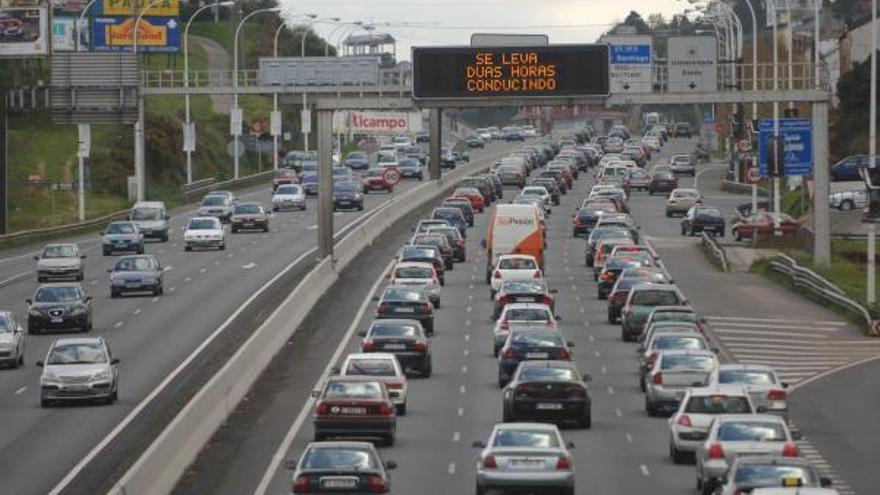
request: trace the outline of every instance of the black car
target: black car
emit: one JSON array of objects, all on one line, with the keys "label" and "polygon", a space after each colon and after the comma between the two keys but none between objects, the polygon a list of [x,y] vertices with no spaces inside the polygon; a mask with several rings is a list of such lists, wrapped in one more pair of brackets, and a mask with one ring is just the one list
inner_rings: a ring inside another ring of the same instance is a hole
[{"label": "black car", "polygon": [[416,319],[429,334],[434,332],[434,307],[425,291],[420,286],[387,286],[381,297],[373,298],[379,302],[375,312],[375,319]]},{"label": "black car", "polygon": [[452,246],[449,243],[445,235],[439,233],[435,234],[426,234],[415,234],[410,240],[410,244],[415,245],[430,246],[438,249],[444,262],[444,268],[447,270],[454,270],[454,255]]},{"label": "black car", "polygon": [[38,334],[45,330],[55,330],[70,329],[89,332],[92,328],[92,297],[86,294],[80,284],[74,283],[55,283],[40,285],[34,295],[33,299],[27,299],[28,309],[28,334]]},{"label": "black car", "polygon": [[297,494],[313,494],[334,493],[339,494],[341,490],[352,490],[357,493],[388,493],[391,489],[391,480],[386,471],[396,469],[397,464],[390,460],[383,463],[374,446],[365,442],[315,442],[308,445],[297,463],[287,463],[286,468],[294,470],[292,493]]},{"label": "black car", "polygon": [[520,364],[512,379],[503,391],[503,422],[510,422],[536,420],[558,423],[573,422],[582,428],[591,428],[591,399],[587,383],[593,379],[588,373],[582,376],[573,362],[549,360],[547,361],[525,361]]},{"label": "black car", "polygon": [[657,171],[652,176],[648,188],[649,194],[652,195],[655,193],[667,193],[672,191],[678,187],[678,180],[671,171]]},{"label": "black car", "polygon": [[655,283],[662,284],[671,283],[670,279],[662,269],[639,267],[635,268],[625,269],[617,278],[617,280],[608,296],[607,317],[608,323],[613,324],[617,323],[621,316],[622,311],[631,288],[636,285],[646,283]]},{"label": "black car", "polygon": [[430,377],[432,373],[432,363],[430,343],[427,336],[433,335],[433,331],[426,333],[419,321],[411,319],[383,319],[373,321],[368,330],[359,332],[359,336],[363,337],[361,348],[362,352],[381,352],[394,354],[405,371],[415,371],[425,377]]},{"label": "black car", "polygon": [[636,268],[644,266],[644,261],[642,258],[623,255],[609,257],[605,262],[604,266],[597,279],[597,295],[599,300],[606,299],[611,292],[619,276],[624,269],[632,268]]},{"label": "black car", "polygon": [[420,180],[420,181],[424,179],[424,168],[417,158],[404,158],[399,161],[397,168],[402,178],[411,178]]},{"label": "black car", "polygon": [[610,204],[592,204],[587,206],[580,208],[576,214],[572,216],[572,232],[574,237],[584,237],[589,236],[601,217],[606,214],[617,212],[617,208]]},{"label": "black car", "polygon": [[563,173],[561,170],[555,169],[557,170],[543,170],[539,172],[538,177],[545,178],[551,178],[555,180],[562,194],[567,194],[568,190],[568,186]]},{"label": "black car", "polygon": [[500,288],[496,293],[494,299],[494,309],[492,318],[496,320],[499,318],[506,305],[512,303],[536,303],[548,305],[555,315],[555,299],[552,295],[557,293],[557,289],[549,289],[543,279],[533,279],[531,280],[510,280],[503,282]]},{"label": "black car", "polygon": [[494,184],[488,179],[477,176],[464,178],[457,184],[457,188],[477,188],[483,196],[487,206],[496,201]]},{"label": "black car", "polygon": [[496,175],[491,173],[487,173],[476,176],[483,178],[487,180],[491,183],[494,188],[495,197],[498,199],[503,199],[503,185],[500,178]]},{"label": "black car", "polygon": [[548,192],[550,194],[553,205],[558,206],[561,201],[561,190],[555,179],[547,177],[538,177],[530,180],[529,185],[536,186],[543,186]]},{"label": "black car", "polygon": [[725,233],[726,223],[721,210],[717,207],[705,206],[699,206],[691,208],[681,221],[681,235],[693,235],[700,232],[709,232],[724,238]]},{"label": "black car", "polygon": [[465,240],[458,228],[454,227],[430,227],[427,233],[430,234],[441,234],[445,236],[453,251],[453,260],[457,262],[465,262],[467,257],[466,254],[466,245]]},{"label": "black car", "polygon": [[683,137],[690,138],[692,137],[692,133],[690,124],[686,122],[680,122],[675,124],[674,133],[674,137]]},{"label": "black car", "polygon": [[345,209],[355,209],[361,212],[364,208],[364,198],[357,185],[351,182],[334,182],[333,187],[333,207],[334,211]]},{"label": "black car", "polygon": [[475,213],[469,200],[463,198],[459,199],[455,198],[447,198],[441,203],[440,207],[455,207],[460,209],[469,227],[474,226]]},{"label": "black car", "polygon": [[585,263],[587,267],[593,267],[597,246],[600,240],[610,237],[628,239],[633,239],[628,229],[624,227],[615,225],[609,226],[600,226],[593,229],[590,234],[585,249]]},{"label": "black car", "polygon": [[431,263],[436,271],[441,285],[445,285],[445,263],[439,249],[433,246],[426,246],[408,245],[403,247],[398,258],[400,262],[420,262]]},{"label": "black car", "polygon": [[468,135],[465,140],[466,145],[470,148],[480,148],[480,149],[484,148],[484,144],[483,140],[479,136],[473,135]]},{"label": "black car", "polygon": [[115,298],[127,292],[148,292],[154,295],[160,295],[164,292],[163,285],[163,269],[160,262],[152,255],[133,255],[120,258],[112,269],[108,268],[111,298]]},{"label": "black car", "polygon": [[573,343],[565,341],[561,332],[555,329],[517,328],[510,328],[506,342],[499,353],[498,362],[498,381],[499,387],[504,387],[509,382],[520,363],[529,360],[551,360],[572,361],[572,354],[569,348],[573,347]]},{"label": "black car", "polygon": [[440,168],[446,168],[455,169],[457,161],[455,154],[451,151],[447,149],[441,149]]},{"label": "black car", "polygon": [[417,143],[426,143],[430,141],[430,134],[426,131],[421,131],[417,133],[416,134],[415,138]]}]

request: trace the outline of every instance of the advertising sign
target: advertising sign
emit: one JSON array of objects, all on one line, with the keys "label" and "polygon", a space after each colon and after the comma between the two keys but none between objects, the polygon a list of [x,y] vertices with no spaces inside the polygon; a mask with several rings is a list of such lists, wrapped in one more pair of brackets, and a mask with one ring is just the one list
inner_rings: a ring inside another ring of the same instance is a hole
[{"label": "advertising sign", "polygon": [[39,55],[49,55],[49,40],[48,9],[44,7],[0,7],[0,57],[23,57]]},{"label": "advertising sign", "polygon": [[412,48],[413,70],[413,98],[419,98],[553,97],[564,96],[608,96],[608,49],[606,45],[563,45],[504,47],[417,47]]},{"label": "advertising sign", "polygon": [[[813,162],[812,124],[810,119],[804,118],[790,118],[788,119],[779,119],[780,125],[780,134],[783,138],[783,150],[785,154],[785,171],[787,176],[800,176],[812,174]],[[774,134],[774,126],[773,119],[761,119],[759,128],[758,155],[760,169],[763,176],[768,175],[768,153],[772,145],[772,138]]]},{"label": "advertising sign", "polygon": [[649,36],[606,36],[601,40],[609,44],[609,61],[610,89],[612,94],[629,93],[648,93],[652,91],[653,38]]},{"label": "advertising sign", "polygon": [[[98,0],[98,6],[96,10],[100,15],[107,16],[131,16],[136,14],[149,4],[149,0]],[[147,15],[154,17],[177,17],[180,13],[180,9],[179,0],[161,0],[147,10]]]},{"label": "advertising sign", "polygon": [[[138,52],[173,53],[179,52],[180,40],[180,25],[177,18],[149,17],[143,17],[138,28]],[[128,17],[98,17],[93,19],[92,31],[95,51],[131,51],[135,19]]]},{"label": "advertising sign", "polygon": [[89,47],[89,21],[85,18],[79,22],[79,30],[75,29],[75,24],[79,18],[72,16],[67,16],[55,15],[52,19],[52,48],[53,52],[64,52],[77,51],[76,40],[78,37],[79,45],[79,51],[88,51]]},{"label": "advertising sign", "polygon": [[368,111],[336,111],[333,117],[333,133],[345,133],[349,131],[357,133],[378,134],[402,134],[418,132],[422,130],[422,112],[390,112]]},{"label": "advertising sign", "polygon": [[668,58],[668,92],[717,92],[717,45],[715,37],[701,36],[686,36],[684,37],[670,37],[667,44]]}]

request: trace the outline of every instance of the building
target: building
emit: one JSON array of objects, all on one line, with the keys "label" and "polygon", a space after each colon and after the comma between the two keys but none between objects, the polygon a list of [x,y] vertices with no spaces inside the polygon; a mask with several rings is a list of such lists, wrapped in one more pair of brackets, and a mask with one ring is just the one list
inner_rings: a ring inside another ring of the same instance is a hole
[{"label": "building", "polygon": [[870,18],[865,19],[843,35],[839,40],[839,48],[840,74],[843,75],[852,70],[855,64],[863,62],[869,59],[871,52],[871,25]]}]

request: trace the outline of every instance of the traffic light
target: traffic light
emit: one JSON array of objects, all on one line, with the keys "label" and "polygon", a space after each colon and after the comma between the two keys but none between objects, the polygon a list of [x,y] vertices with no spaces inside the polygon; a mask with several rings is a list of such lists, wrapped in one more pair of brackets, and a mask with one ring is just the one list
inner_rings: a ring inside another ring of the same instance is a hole
[{"label": "traffic light", "polygon": [[[768,144],[767,151],[768,175],[772,177],[785,177],[785,162],[784,137],[780,135],[781,136],[773,136]],[[773,146],[775,142],[777,146]]]}]

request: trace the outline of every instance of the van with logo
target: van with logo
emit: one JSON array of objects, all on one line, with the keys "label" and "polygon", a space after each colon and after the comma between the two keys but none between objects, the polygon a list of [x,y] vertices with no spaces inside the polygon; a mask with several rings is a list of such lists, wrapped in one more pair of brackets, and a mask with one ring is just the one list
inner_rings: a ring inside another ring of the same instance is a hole
[{"label": "van with logo", "polygon": [[497,204],[488,226],[487,236],[483,243],[483,247],[487,250],[486,282],[490,282],[492,271],[499,256],[507,254],[515,254],[532,255],[537,261],[542,271],[544,267],[544,253],[545,241],[542,227],[543,219],[541,213],[535,204]]}]

